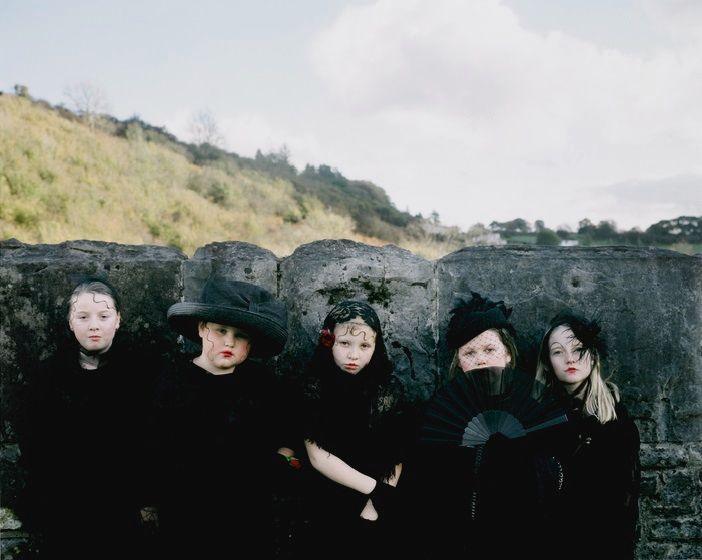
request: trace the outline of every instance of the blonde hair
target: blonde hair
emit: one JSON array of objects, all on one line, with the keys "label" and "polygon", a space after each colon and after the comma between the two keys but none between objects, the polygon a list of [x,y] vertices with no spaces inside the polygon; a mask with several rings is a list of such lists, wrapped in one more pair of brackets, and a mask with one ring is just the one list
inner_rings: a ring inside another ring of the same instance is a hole
[{"label": "blonde hair", "polygon": [[[510,333],[505,328],[495,329],[498,333],[502,342],[506,348],[510,356],[510,360],[507,364],[508,367],[514,368],[516,367],[517,353],[516,343]],[[459,363],[459,357],[458,355],[460,348],[459,346],[454,352],[449,369],[448,380],[453,379],[458,372],[462,372]]]},{"label": "blonde hair", "polygon": [[[603,378],[601,368],[601,359],[596,351],[587,350],[592,360],[591,372],[585,381],[583,407],[587,414],[596,417],[601,424],[617,419],[615,405],[620,399],[619,389],[615,384]],[[546,333],[541,342],[538,362],[536,370],[533,396],[538,398],[548,390],[553,390],[560,383],[556,377],[551,364],[549,348],[549,341],[551,334],[555,328],[562,325],[554,325]]]}]

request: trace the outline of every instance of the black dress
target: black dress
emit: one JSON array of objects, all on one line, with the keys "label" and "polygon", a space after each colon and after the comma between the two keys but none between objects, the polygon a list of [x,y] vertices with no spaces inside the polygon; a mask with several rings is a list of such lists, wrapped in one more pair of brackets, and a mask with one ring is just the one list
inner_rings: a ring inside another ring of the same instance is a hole
[{"label": "black dress", "polygon": [[[306,387],[304,437],[334,455],[358,471],[380,481],[391,475],[396,465],[402,462],[409,439],[410,413],[401,406],[398,391],[388,386],[368,385],[361,376],[354,376],[333,367]],[[363,520],[360,515],[370,497],[334,482],[310,467],[306,469],[305,501],[310,524],[299,548],[298,556],[308,558],[349,557],[380,558],[398,550],[395,534],[396,515],[391,507],[380,513],[377,521]],[[396,492],[402,492],[400,483]]]},{"label": "black dress", "polygon": [[274,438],[282,424],[276,405],[277,399],[272,370],[249,360],[238,366],[232,374],[214,375],[184,359],[170,371],[165,372],[158,386],[156,398],[153,447],[159,518],[165,558],[232,558],[248,550],[249,557],[270,558],[273,554],[271,540],[273,471],[271,467],[277,447]]},{"label": "black dress", "polygon": [[[439,559],[454,557],[469,557],[475,559],[525,557],[539,553],[538,537],[553,499],[560,489],[561,469],[553,451],[552,430],[535,431],[527,437],[510,439],[499,433],[492,435],[485,444],[474,447],[462,446],[460,439],[452,443],[433,443],[431,438],[420,437],[420,442],[408,464],[408,482],[415,500],[417,517],[409,522],[416,549],[426,558]],[[529,380],[519,374],[520,385],[490,397],[487,393],[477,400],[485,410],[508,408],[510,395],[522,395],[521,380]],[[427,405],[424,425],[431,426],[437,403],[444,401],[447,393],[454,391],[456,384],[442,387]],[[466,411],[472,406],[465,402]]]},{"label": "black dress", "polygon": [[116,345],[101,358],[100,367],[94,370],[84,370],[79,365],[77,345],[72,345],[43,362],[30,381],[29,415],[23,436],[22,461],[27,470],[27,518],[30,526],[43,535],[40,551],[41,558],[107,558],[136,557],[140,546],[139,510],[143,496],[143,437],[149,388],[149,362]]},{"label": "black dress", "polygon": [[563,491],[555,503],[549,522],[548,536],[552,547],[551,558],[561,558],[565,555],[573,559],[604,557],[620,559],[634,559],[640,476],[639,450],[640,444],[638,430],[623,404],[617,403],[615,409],[618,419],[602,424],[594,417],[583,412],[581,401],[573,400],[570,404],[569,421],[562,433],[558,454],[564,470]]},{"label": "black dress", "polygon": [[525,439],[511,440],[496,437],[480,448],[451,447],[442,445],[422,446],[415,451],[408,473],[416,506],[417,517],[407,524],[413,528],[410,532],[421,557],[435,559],[462,557],[476,559],[526,557],[539,553],[540,547],[536,544],[543,526],[549,501],[558,490],[559,466],[555,458],[542,449],[536,450]]}]

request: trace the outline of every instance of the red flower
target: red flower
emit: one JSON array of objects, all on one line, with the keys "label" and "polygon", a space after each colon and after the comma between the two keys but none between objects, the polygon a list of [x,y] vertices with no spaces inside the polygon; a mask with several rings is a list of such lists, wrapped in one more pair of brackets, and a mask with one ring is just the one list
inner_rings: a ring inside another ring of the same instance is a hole
[{"label": "red flower", "polygon": [[335,339],[334,334],[327,328],[325,328],[320,331],[319,343],[323,346],[330,348],[334,345]]}]

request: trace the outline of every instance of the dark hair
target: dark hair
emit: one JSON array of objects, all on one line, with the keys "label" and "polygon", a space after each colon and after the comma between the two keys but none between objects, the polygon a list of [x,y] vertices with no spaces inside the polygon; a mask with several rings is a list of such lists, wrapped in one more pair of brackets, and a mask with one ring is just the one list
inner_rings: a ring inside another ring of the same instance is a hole
[{"label": "dark hair", "polygon": [[66,319],[70,318],[70,314],[74,299],[85,293],[99,294],[108,296],[114,301],[115,310],[119,313],[121,310],[121,302],[118,294],[115,288],[105,279],[97,277],[87,277],[78,284],[67,299],[65,303]]},{"label": "dark hair", "polygon": [[367,389],[376,388],[385,384],[390,380],[394,367],[388,356],[379,319],[374,309],[366,303],[358,301],[345,301],[336,305],[328,314],[323,323],[319,339],[308,368],[308,374],[324,382],[325,377],[339,370],[334,361],[330,344],[324,340],[323,332],[332,333],[338,324],[342,324],[359,317],[376,333],[375,349],[369,363],[356,376],[360,384]]}]

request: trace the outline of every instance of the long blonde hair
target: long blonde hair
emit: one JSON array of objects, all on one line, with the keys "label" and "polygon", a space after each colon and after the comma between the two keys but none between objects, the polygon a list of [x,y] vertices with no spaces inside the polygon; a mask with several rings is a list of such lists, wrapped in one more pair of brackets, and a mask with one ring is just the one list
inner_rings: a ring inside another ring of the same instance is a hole
[{"label": "long blonde hair", "polygon": [[[584,383],[583,407],[586,413],[597,418],[599,422],[603,424],[617,418],[615,406],[620,399],[620,394],[617,386],[603,377],[602,372],[602,357],[596,348],[589,348],[585,351],[590,355],[592,365],[590,373]],[[559,382],[554,373],[550,359],[549,340],[552,333],[558,326],[565,326],[573,330],[573,326],[569,321],[557,322],[558,315],[551,323],[549,330],[545,333],[540,345],[538,362],[535,375],[534,396],[538,398],[547,390],[554,390],[559,386]],[[571,315],[567,318],[578,320],[578,316]]]}]

